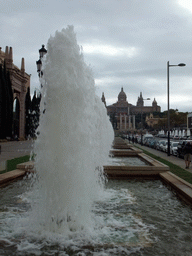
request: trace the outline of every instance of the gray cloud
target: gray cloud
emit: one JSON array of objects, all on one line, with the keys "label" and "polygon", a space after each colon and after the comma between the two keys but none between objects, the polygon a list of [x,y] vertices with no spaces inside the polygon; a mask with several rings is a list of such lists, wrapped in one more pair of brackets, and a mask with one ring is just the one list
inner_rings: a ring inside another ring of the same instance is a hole
[{"label": "gray cloud", "polygon": [[162,110],[166,110],[166,101],[167,97],[166,92],[167,80],[166,75],[166,65],[168,60],[172,64],[177,64],[183,62],[188,65],[183,68],[175,67],[170,69],[170,81],[171,91],[170,103],[171,107],[177,108],[181,111],[192,111],[192,107],[190,103],[190,99],[192,95],[191,89],[191,52],[192,38],[191,34],[192,22],[192,11],[183,8],[177,0],[150,0],[146,1],[140,0],[102,0],[94,1],[86,0],[82,1],[74,0],[59,0],[35,1],[25,0],[15,1],[8,0],[6,1],[1,1],[0,19],[1,47],[4,49],[6,45],[13,47],[14,63],[20,67],[21,58],[25,56],[26,70],[27,73],[32,74],[31,81],[31,87],[33,90],[39,86],[36,70],[36,60],[38,60],[38,50],[42,44],[46,44],[50,35],[54,34],[56,30],[60,30],[68,25],[74,25],[78,43],[83,47],[84,56],[86,63],[92,67],[96,83],[96,92],[100,97],[103,91],[105,93],[107,102],[111,103],[116,100],[122,86],[127,94],[129,103],[135,104],[141,91],[144,97],[156,98],[158,104],[162,106]]}]

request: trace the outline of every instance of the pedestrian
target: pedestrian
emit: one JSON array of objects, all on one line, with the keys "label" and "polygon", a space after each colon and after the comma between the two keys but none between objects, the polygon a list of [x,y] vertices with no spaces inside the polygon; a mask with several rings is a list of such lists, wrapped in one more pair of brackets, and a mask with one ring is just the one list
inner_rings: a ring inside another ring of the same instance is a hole
[{"label": "pedestrian", "polygon": [[184,146],[184,154],[185,152],[184,157],[186,167],[184,168],[189,169],[190,164],[191,160],[191,154],[192,148],[190,142],[186,142],[188,143]]},{"label": "pedestrian", "polygon": [[132,138],[132,142],[134,145],[135,140],[134,135]]}]

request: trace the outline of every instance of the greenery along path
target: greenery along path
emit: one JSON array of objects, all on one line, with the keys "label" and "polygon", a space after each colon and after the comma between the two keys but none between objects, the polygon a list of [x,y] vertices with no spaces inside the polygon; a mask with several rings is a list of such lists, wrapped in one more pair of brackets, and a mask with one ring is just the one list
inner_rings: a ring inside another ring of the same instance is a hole
[{"label": "greenery along path", "polygon": [[[157,160],[170,167],[170,172],[171,172],[179,177],[192,184],[192,173],[191,173],[180,167],[164,159],[149,152],[143,149],[142,149],[145,154],[148,155]],[[31,156],[27,155],[25,156],[24,156],[12,159],[13,160],[7,160],[7,169],[3,171],[0,172],[0,174],[10,171],[15,170],[18,164],[29,161],[30,157]]]},{"label": "greenery along path", "polygon": [[171,172],[184,180],[192,184],[192,173],[191,173],[184,169],[164,159],[149,152],[143,149],[142,149],[145,154],[148,155],[162,163],[167,165],[168,167],[169,165],[170,171]]},{"label": "greenery along path", "polygon": [[4,174],[3,173],[11,171],[17,169],[17,164],[24,163],[24,162],[28,162],[30,158],[30,157],[31,156],[28,155],[24,156],[12,159],[11,160],[7,160],[7,169],[2,171],[0,171],[0,174]]}]

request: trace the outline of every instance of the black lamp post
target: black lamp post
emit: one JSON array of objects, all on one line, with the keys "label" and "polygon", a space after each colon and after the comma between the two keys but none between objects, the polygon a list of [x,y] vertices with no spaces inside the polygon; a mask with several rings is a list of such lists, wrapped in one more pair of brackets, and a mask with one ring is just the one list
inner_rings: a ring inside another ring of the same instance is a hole
[{"label": "black lamp post", "polygon": [[[141,113],[141,145],[143,145],[143,106],[142,104]],[[148,99],[143,99],[143,101],[148,100],[150,100],[150,98],[146,98]]]},{"label": "black lamp post", "polygon": [[41,61],[44,56],[47,52],[47,50],[46,50],[44,45],[43,44],[41,49],[39,49],[39,59],[40,60],[36,61],[37,69],[37,71],[39,75],[39,77],[42,77],[43,75],[43,73],[41,69],[42,67],[42,61]]},{"label": "black lamp post", "polygon": [[47,52],[47,50],[46,50],[44,45],[41,46],[43,47],[39,50],[40,58],[44,58],[43,57]]},{"label": "black lamp post", "polygon": [[167,95],[168,99],[167,97],[168,111],[168,118],[167,116],[168,120],[168,144],[167,155],[170,156],[170,116],[169,101],[169,67],[179,66],[180,67],[186,66],[186,64],[182,63],[175,65],[170,65],[168,60],[167,65]]}]

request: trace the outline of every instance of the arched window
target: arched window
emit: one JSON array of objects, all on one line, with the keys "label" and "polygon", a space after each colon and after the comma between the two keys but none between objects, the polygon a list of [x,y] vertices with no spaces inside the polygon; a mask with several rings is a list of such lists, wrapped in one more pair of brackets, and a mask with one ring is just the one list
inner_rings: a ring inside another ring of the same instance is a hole
[{"label": "arched window", "polygon": [[18,98],[15,98],[13,104],[13,132],[14,138],[19,138],[19,127],[20,111],[20,106]]}]

